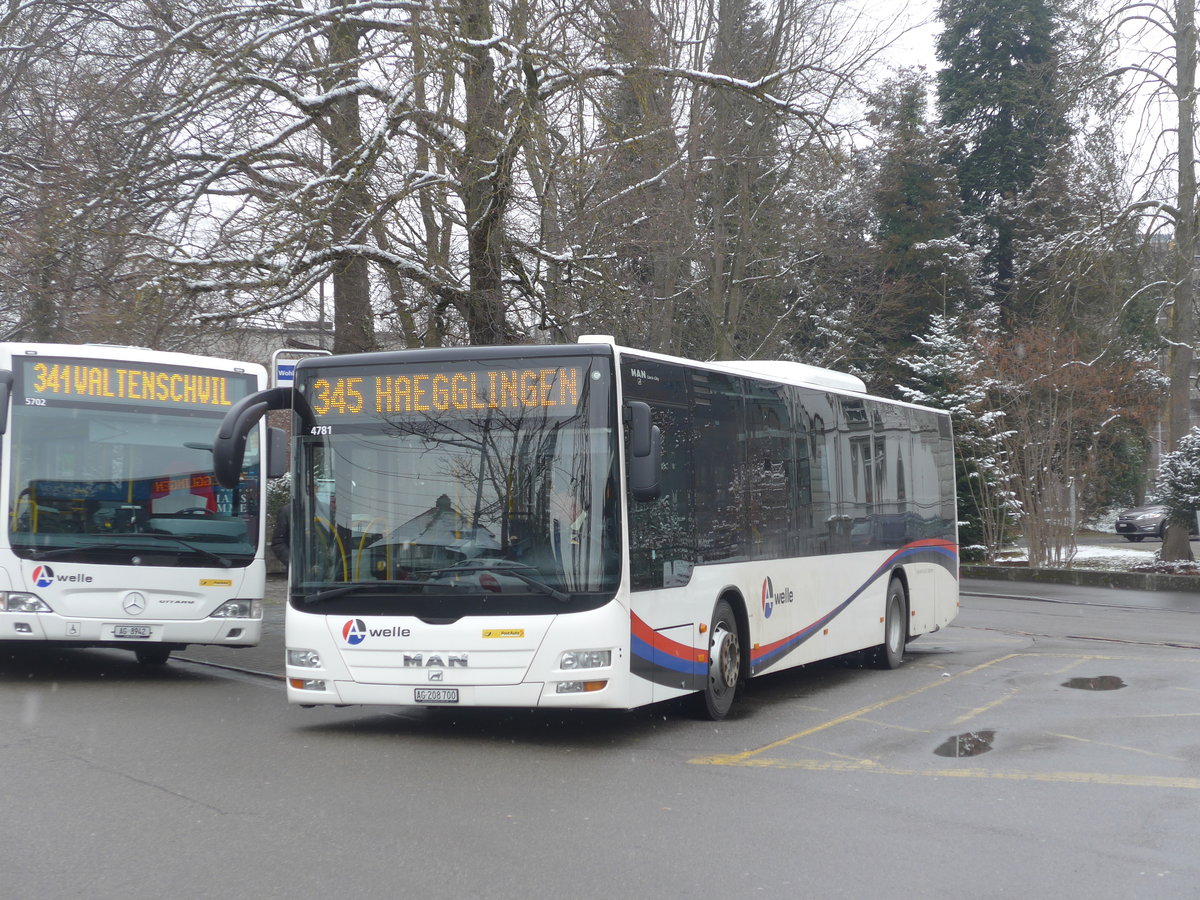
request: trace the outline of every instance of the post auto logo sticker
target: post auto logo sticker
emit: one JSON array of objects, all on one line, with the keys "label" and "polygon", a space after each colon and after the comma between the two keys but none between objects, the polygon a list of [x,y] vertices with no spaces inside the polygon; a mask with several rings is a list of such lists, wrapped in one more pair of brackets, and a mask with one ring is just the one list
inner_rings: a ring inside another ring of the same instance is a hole
[{"label": "post auto logo sticker", "polygon": [[367,635],[367,630],[364,622],[360,619],[350,619],[345,622],[342,629],[342,634],[347,643],[351,645],[357,645],[362,643],[365,639]]},{"label": "post auto logo sticker", "polygon": [[54,578],[54,574],[50,567],[45,565],[39,565],[33,570],[32,577],[35,586],[39,588],[46,588],[53,584]]}]

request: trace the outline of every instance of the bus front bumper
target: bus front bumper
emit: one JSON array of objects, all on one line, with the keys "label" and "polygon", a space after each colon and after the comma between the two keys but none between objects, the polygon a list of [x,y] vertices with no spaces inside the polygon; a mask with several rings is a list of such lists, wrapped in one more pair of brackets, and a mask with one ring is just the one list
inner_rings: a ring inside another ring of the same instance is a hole
[{"label": "bus front bumper", "polygon": [[105,618],[65,617],[55,613],[44,612],[36,613],[0,612],[0,641],[51,642],[84,646],[119,646],[123,648],[143,644],[254,646],[261,640],[263,622],[261,618],[208,617],[196,620],[173,620],[117,621]]},{"label": "bus front bumper", "polygon": [[559,692],[558,683],[527,682],[516,685],[473,685],[465,684],[389,685],[325,680],[315,673],[289,667],[287,681],[287,698],[290,704],[303,706],[326,705],[381,705],[422,707],[587,708],[625,708],[627,704],[617,700],[617,692],[608,681],[603,688],[581,691]]}]

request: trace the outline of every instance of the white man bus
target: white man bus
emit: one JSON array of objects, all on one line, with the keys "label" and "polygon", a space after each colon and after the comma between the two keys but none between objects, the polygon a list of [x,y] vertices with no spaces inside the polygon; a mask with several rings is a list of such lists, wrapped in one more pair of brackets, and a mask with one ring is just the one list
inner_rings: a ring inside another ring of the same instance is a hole
[{"label": "white man bus", "polygon": [[[248,430],[243,467],[229,486],[218,485],[212,466],[213,431],[231,406],[266,387],[266,368],[251,363],[127,347],[30,343],[0,343],[0,501],[9,514],[0,549],[0,644],[131,649],[142,664],[164,664],[172,652],[193,644],[251,647],[260,641],[265,573],[263,529],[264,481],[260,455],[263,426]],[[274,430],[278,464],[286,464],[286,441]]]},{"label": "white man bus", "polygon": [[215,472],[228,484],[241,469],[240,436],[267,407],[294,410],[292,563],[286,613],[287,699],[303,706],[355,704],[631,708],[694,693],[700,712],[719,720],[748,678],[839,655],[864,652],[885,668],[900,665],[906,641],[946,625],[958,611],[958,560],[951,425],[945,413],[868,396],[859,378],[786,362],[700,363],[619,347],[606,337],[586,337],[575,345],[440,349],[327,357],[297,363],[294,386],[249,398],[227,416],[214,447]]}]

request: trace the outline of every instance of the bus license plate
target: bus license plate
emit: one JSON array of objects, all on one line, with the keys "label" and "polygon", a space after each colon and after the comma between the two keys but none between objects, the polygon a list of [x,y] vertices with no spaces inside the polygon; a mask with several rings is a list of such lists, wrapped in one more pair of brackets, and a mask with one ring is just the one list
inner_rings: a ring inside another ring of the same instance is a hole
[{"label": "bus license plate", "polygon": [[459,703],[459,692],[457,688],[423,689],[419,688],[414,689],[414,700],[418,703]]},{"label": "bus license plate", "polygon": [[150,638],[153,633],[152,627],[147,625],[115,625],[113,631],[114,638]]}]

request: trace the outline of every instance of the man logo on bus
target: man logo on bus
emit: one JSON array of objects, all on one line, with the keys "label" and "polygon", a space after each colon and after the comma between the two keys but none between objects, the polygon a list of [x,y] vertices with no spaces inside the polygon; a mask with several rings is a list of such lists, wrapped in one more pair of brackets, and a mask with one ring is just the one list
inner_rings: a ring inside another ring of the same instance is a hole
[{"label": "man logo on bus", "polygon": [[49,566],[39,565],[33,570],[32,577],[34,584],[40,588],[45,588],[53,584],[54,574]]},{"label": "man logo on bus", "polygon": [[367,636],[367,632],[365,624],[361,619],[352,619],[346,621],[342,629],[342,633],[345,640],[351,645],[357,645],[363,642]]}]

